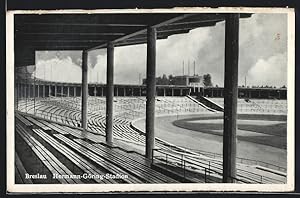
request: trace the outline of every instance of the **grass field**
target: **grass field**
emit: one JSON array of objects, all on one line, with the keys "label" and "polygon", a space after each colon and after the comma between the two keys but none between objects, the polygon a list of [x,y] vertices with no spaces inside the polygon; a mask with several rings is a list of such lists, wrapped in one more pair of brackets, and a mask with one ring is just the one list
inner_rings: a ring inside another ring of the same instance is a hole
[{"label": "grass field", "polygon": [[[257,143],[272,146],[277,148],[286,149],[287,133],[287,129],[286,116],[282,115],[258,115],[240,114],[237,121],[238,127],[237,136],[239,140]],[[222,136],[223,132],[223,115],[216,116],[208,116],[192,118],[183,119],[172,121],[175,126],[199,132],[212,134]]]},{"label": "grass field", "polygon": [[[255,160],[277,165],[285,168],[287,164],[286,135],[286,116],[268,115],[254,115],[239,115],[239,121],[244,125],[239,125],[237,146],[237,157]],[[176,145],[190,149],[221,154],[222,154],[223,143],[222,136],[222,126],[223,114],[192,114],[194,115],[164,116],[155,117],[155,136]],[[134,122],[135,126],[145,131],[145,119],[141,119]],[[176,126],[175,123],[180,124],[188,123],[187,126]],[[189,126],[194,126],[189,129],[188,130]]]}]

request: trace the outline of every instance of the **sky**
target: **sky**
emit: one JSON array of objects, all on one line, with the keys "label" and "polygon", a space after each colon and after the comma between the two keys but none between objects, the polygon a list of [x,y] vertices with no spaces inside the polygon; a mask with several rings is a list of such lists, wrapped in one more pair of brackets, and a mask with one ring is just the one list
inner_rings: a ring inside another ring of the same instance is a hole
[{"label": "sky", "polygon": [[[253,14],[251,18],[240,19],[239,47],[239,85],[245,85],[245,78],[248,86],[257,86],[266,85],[280,87],[287,84],[287,14]],[[204,27],[195,29],[186,34],[173,35],[163,40],[157,40],[156,53],[156,72],[158,77],[164,74],[183,75],[183,60],[185,67],[185,74],[188,74],[188,62],[190,66],[190,74],[194,75],[194,60],[196,67],[196,74],[203,75],[209,73],[212,77],[212,81],[213,85],[224,86],[224,75],[225,22],[219,22],[216,26],[210,27]],[[81,51],[40,51],[36,53],[36,77],[48,80],[70,82],[81,82]],[[145,79],[146,73],[146,44],[115,48],[114,84],[139,84],[139,76]],[[102,49],[89,52],[88,67],[89,73],[88,78],[89,83],[97,82],[106,83],[106,49]]]}]

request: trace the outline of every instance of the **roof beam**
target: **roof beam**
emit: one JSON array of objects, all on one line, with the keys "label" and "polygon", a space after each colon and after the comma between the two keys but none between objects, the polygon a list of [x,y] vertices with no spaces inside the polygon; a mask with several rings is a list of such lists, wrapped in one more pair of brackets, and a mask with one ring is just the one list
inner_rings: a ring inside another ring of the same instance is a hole
[{"label": "roof beam", "polygon": [[[125,40],[127,41],[118,42],[120,43],[115,43],[115,46],[118,47],[126,46],[131,45],[145,44],[147,41],[148,40],[142,40],[138,41],[134,40],[128,41],[130,40]],[[157,38],[157,40],[162,40],[168,38],[166,37],[164,38]]]},{"label": "roof beam", "polygon": [[63,43],[70,43],[74,42],[79,43],[88,43],[107,42],[107,40],[101,40],[97,39],[93,40],[83,40],[79,39],[65,40],[59,40],[55,39],[51,40],[50,39],[40,40],[32,39],[34,40],[23,40],[25,44],[26,43],[48,43],[52,42]]},{"label": "roof beam", "polygon": [[[49,24],[62,24],[66,23],[71,24],[116,24],[138,25],[142,25],[146,26],[159,23],[160,22],[177,16],[180,14],[168,13],[163,15],[160,13],[150,13],[142,14],[138,13],[124,14],[110,14],[104,13],[106,14],[29,14],[31,15],[25,14],[16,14],[15,17],[16,24],[35,23],[41,23],[41,22]],[[142,15],[144,17],[139,17]]]},{"label": "roof beam", "polygon": [[159,28],[158,27],[158,31],[170,30],[177,29],[192,29],[202,27],[213,26],[218,22],[222,20],[217,20],[219,21],[211,21],[207,22],[206,20],[206,22],[198,21],[194,23],[190,23],[174,24],[170,24],[163,26]]},{"label": "roof beam", "polygon": [[96,40],[100,39],[101,40],[105,40],[110,41],[108,40],[113,40],[119,37],[120,36],[112,35],[100,35],[102,36],[96,35],[89,35],[79,34],[81,35],[73,34],[67,34],[69,35],[61,34],[40,34],[36,35],[24,34],[17,34],[15,35],[16,40],[21,40],[19,41],[28,40]]},{"label": "roof beam", "polygon": [[74,35],[91,36],[89,35],[94,36],[94,35],[97,36],[111,36],[109,35],[114,36],[121,36],[126,35],[125,33],[121,33],[105,32],[99,33],[95,32],[91,33],[81,32],[69,32],[65,33],[61,32],[33,32],[29,33],[19,33],[16,35]]},{"label": "roof beam", "polygon": [[171,24],[176,25],[181,25],[193,23],[206,22],[211,22],[225,20],[225,14],[217,14],[213,13],[215,14],[199,14],[192,16],[188,18],[185,18],[181,20],[179,20]]},{"label": "roof beam", "polygon": [[[181,20],[192,16],[196,15],[198,14],[182,14],[178,16],[167,20],[156,24],[155,25],[151,25],[152,27],[157,28],[167,24]],[[116,43],[120,41],[128,39],[137,35],[145,33],[147,30],[147,28],[146,28],[139,31],[135,32],[131,34],[126,35],[117,39],[113,40],[114,43]],[[89,51],[102,48],[106,46],[106,44],[101,45],[97,46],[96,46],[89,49],[87,50]]]},{"label": "roof beam", "polygon": [[[128,39],[124,41],[122,41],[115,43],[115,46],[119,47],[121,46],[132,45],[143,44],[147,42],[147,37],[143,37],[145,38],[134,38]],[[157,40],[161,40],[169,38],[166,36],[157,36]]]},{"label": "roof beam", "polygon": [[129,26],[116,27],[116,26],[73,26],[68,25],[60,26],[51,25],[49,26],[35,26],[31,25],[23,26],[23,25],[15,28],[16,33],[17,32],[28,33],[67,33],[65,34],[72,33],[80,32],[85,33],[108,33],[106,32],[119,33],[128,34],[137,31],[141,29],[141,27]]},{"label": "roof beam", "polygon": [[108,24],[102,23],[24,23],[20,26],[22,27],[23,25],[26,26],[61,26],[77,26],[98,27],[144,27],[148,26],[143,23],[139,23],[133,24],[135,23],[130,24],[118,23],[112,23]]},{"label": "roof beam", "polygon": [[88,45],[82,45],[78,46],[80,45],[75,46],[69,45],[62,45],[60,46],[31,46],[35,49],[33,50],[40,51],[52,51],[50,50],[59,51],[70,51],[74,50],[79,51],[87,49],[90,46]]},{"label": "roof beam", "polygon": [[[29,43],[23,42],[25,43],[18,43],[18,46],[24,46],[35,47],[33,48],[38,47],[45,47],[43,48],[50,47],[56,47],[71,46],[75,46],[73,47],[80,46],[91,46],[91,43],[74,42],[67,42],[69,43],[63,42],[62,43],[56,42],[43,42],[39,43],[37,42],[33,43]],[[96,44],[102,44],[103,42],[98,43]]]}]

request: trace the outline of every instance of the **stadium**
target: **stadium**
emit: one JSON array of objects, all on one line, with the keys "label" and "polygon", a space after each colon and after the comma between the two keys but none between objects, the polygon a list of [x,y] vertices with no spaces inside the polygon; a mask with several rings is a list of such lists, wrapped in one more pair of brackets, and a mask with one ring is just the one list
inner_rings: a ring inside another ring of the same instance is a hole
[{"label": "stadium", "polygon": [[[15,184],[80,184],[89,183],[114,184],[123,183],[136,184],[171,183],[217,183],[264,184],[285,184],[287,180],[287,88],[259,87],[238,86],[237,61],[238,45],[232,44],[238,41],[238,21],[252,18],[251,14],[141,14],[139,20],[129,14],[123,16],[73,15],[55,15],[15,15],[15,88],[14,92],[15,116]],[[209,27],[225,21],[225,72],[224,87],[204,86],[198,74],[194,70],[194,75],[184,73],[173,77],[172,84],[159,84],[155,74],[156,58],[156,40],[165,39],[174,34],[187,34],[191,29]],[[82,50],[82,82],[65,82],[37,77],[36,51]],[[114,47],[135,45],[147,43],[147,66],[146,77],[141,84],[114,84]],[[92,50],[107,48],[107,58],[106,83],[88,82],[88,53]],[[95,33],[91,31],[98,31],[97,43],[93,37]]]}]

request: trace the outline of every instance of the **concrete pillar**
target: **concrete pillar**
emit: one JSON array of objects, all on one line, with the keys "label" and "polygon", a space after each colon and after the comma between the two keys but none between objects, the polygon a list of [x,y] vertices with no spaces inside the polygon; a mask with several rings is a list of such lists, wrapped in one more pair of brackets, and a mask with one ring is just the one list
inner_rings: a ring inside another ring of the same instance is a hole
[{"label": "concrete pillar", "polygon": [[114,71],[114,44],[111,42],[110,41],[107,45],[107,78],[106,97],[106,142],[109,146],[110,145],[113,143],[113,105],[114,87],[113,83]]},{"label": "concrete pillar", "polygon": [[74,97],[78,96],[76,94],[76,88],[77,90],[76,86],[73,87],[74,91]]},{"label": "concrete pillar", "polygon": [[56,98],[57,94],[57,85],[55,85],[54,95]]},{"label": "concrete pillar", "polygon": [[87,128],[87,109],[88,91],[88,56],[88,52],[84,50],[82,53],[82,87],[81,91],[82,99],[81,116],[82,126],[80,126],[84,129],[82,130],[86,130]]},{"label": "concrete pillar", "polygon": [[146,156],[148,159],[152,159],[152,152],[154,148],[155,142],[155,133],[154,129],[155,123],[155,103],[156,81],[156,29],[152,27],[148,27],[147,32],[147,72],[146,76],[147,76],[146,84],[147,88],[146,103]]},{"label": "concrete pillar", "polygon": [[63,92],[64,90],[64,85],[61,85],[61,98],[64,94]]},{"label": "concrete pillar", "polygon": [[166,96],[166,88],[163,88],[163,96]]},{"label": "concrete pillar", "polygon": [[175,89],[171,88],[171,96],[174,96],[174,90]]},{"label": "concrete pillar", "polygon": [[37,93],[36,95],[39,99],[40,95],[39,88],[39,83],[37,86]]},{"label": "concrete pillar", "polygon": [[224,90],[224,121],[223,144],[223,183],[232,183],[236,177],[236,150],[237,138],[236,134],[237,126],[237,109],[238,87],[238,66],[239,44],[239,14],[227,14],[225,21],[225,67]]},{"label": "concrete pillar", "polygon": [[180,96],[183,96],[183,93],[181,87],[180,90]]},{"label": "concrete pillar", "polygon": [[46,85],[44,83],[43,88],[43,96],[41,97],[45,98]]},{"label": "concrete pillar", "polygon": [[70,95],[70,86],[68,84],[67,89],[67,97],[71,96]]},{"label": "concrete pillar", "polygon": [[24,84],[24,98],[28,99],[27,98],[27,94],[28,96],[27,90],[28,86],[27,88],[27,84]]},{"label": "concrete pillar", "polygon": [[118,91],[118,87],[116,87],[116,96],[119,96]]},{"label": "concrete pillar", "polygon": [[97,90],[95,85],[94,88],[94,96],[97,96]]},{"label": "concrete pillar", "polygon": [[101,96],[105,95],[103,93],[104,89],[105,88],[101,87]]}]

